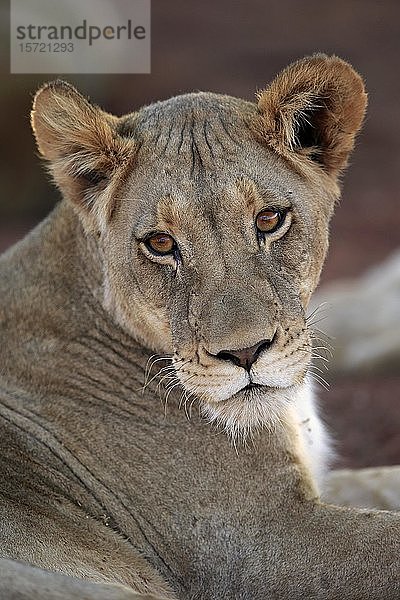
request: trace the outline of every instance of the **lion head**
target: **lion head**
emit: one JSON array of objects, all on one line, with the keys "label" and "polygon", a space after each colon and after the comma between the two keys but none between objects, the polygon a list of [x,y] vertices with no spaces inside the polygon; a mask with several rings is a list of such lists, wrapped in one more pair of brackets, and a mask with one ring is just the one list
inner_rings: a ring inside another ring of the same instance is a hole
[{"label": "lion head", "polygon": [[66,200],[80,217],[85,235],[94,241],[100,253],[103,272],[102,303],[113,319],[148,349],[171,356],[174,369],[172,383],[183,386],[185,397],[199,399],[204,413],[231,431],[246,431],[277,418],[304,380],[311,360],[311,340],[305,313],[309,299],[317,284],[328,246],[328,226],[339,191],[337,178],[345,165],[364,115],[366,98],[361,77],[341,59],[317,54],[289,66],[259,95],[256,103],[210,93],[190,93],[148,106],[118,119],[92,105],[69,84],[58,81],[45,85],[36,95],[31,119],[39,148]]}]

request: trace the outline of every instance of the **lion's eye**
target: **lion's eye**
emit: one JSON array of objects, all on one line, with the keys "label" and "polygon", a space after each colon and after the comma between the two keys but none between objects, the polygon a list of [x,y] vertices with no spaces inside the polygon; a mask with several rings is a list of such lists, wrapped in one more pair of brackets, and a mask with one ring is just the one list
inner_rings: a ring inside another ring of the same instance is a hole
[{"label": "lion's eye", "polygon": [[262,211],[257,215],[256,220],[256,226],[259,232],[266,233],[272,233],[280,226],[283,221],[286,212],[282,211],[273,209],[267,209]]},{"label": "lion's eye", "polygon": [[176,248],[176,244],[174,239],[168,234],[162,233],[157,233],[146,239],[145,242],[146,245],[151,251],[161,255],[165,255],[172,254]]}]

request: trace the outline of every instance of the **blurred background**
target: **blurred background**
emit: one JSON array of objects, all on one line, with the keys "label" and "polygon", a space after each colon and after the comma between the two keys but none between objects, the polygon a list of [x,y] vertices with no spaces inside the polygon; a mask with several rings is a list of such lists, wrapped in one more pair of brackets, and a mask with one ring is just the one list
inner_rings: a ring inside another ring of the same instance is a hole
[{"label": "blurred background", "polygon": [[[321,282],[321,298],[330,300],[337,287],[336,280],[357,280],[374,265],[379,275],[380,266],[400,245],[400,3],[396,0],[338,0],[331,2],[316,0],[201,0],[152,0],[152,69],[150,75],[68,75],[64,77],[108,111],[123,114],[150,102],[191,90],[209,90],[253,99],[255,90],[264,86],[288,63],[304,55],[319,51],[336,54],[352,63],[365,79],[369,95],[368,116],[343,184],[343,196],[331,226],[331,248]],[[37,155],[29,124],[29,113],[33,92],[45,81],[54,77],[46,75],[9,75],[9,9],[7,0],[0,0],[0,129],[1,133],[0,156],[0,251],[4,250],[23,236],[51,210],[58,198],[58,193],[49,181]],[[346,369],[333,361],[332,373],[323,376],[330,382],[330,390],[319,389],[322,415],[334,433],[340,466],[368,466],[400,463],[400,374],[397,360],[379,360],[377,366],[372,361]],[[357,292],[342,303],[341,310],[346,311],[350,302],[353,312],[361,311],[365,323],[374,321],[387,310],[376,294],[366,306],[361,301],[365,296],[362,285]],[[329,333],[335,336],[335,324],[327,318]],[[399,294],[400,276],[397,285],[391,286]],[[374,290],[374,278],[372,274],[369,286]],[[335,323],[343,321],[339,310]],[[376,347],[373,335],[367,342]],[[323,330],[324,320],[317,325]]]}]

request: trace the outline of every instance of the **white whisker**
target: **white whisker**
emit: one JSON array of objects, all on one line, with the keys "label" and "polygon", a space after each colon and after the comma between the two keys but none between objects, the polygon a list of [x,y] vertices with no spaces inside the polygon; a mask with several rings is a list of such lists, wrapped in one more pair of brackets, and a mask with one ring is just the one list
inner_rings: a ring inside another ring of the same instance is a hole
[{"label": "white whisker", "polygon": [[312,346],[312,349],[315,350],[321,350],[327,352],[329,354],[331,358],[333,357],[333,353],[332,350],[325,346]]},{"label": "white whisker", "polygon": [[308,373],[310,377],[316,381],[318,383],[327,391],[329,391],[329,383],[322,377],[318,374],[314,372],[309,369]]},{"label": "white whisker", "polygon": [[167,371],[168,372],[172,373],[176,371],[175,370],[173,366],[167,366],[160,369],[142,388],[143,391],[158,377],[163,373]]},{"label": "white whisker", "polygon": [[315,325],[327,319],[327,315],[323,315],[325,316],[321,316],[317,319],[311,322],[307,322],[307,325],[311,328]]},{"label": "white whisker", "polygon": [[172,357],[162,356],[158,356],[157,354],[153,354],[148,360],[146,364],[145,370],[144,381],[144,387],[146,387],[148,378],[155,364],[160,361],[168,361],[166,360],[172,361]]},{"label": "white whisker", "polygon": [[306,323],[319,313],[322,309],[326,310],[330,308],[330,304],[327,302],[322,302],[307,316],[306,317]]}]

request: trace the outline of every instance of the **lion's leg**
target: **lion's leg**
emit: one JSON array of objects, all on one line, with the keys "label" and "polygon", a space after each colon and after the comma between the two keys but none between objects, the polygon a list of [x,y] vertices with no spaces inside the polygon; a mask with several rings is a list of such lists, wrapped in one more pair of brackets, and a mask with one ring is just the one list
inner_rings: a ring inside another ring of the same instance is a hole
[{"label": "lion's leg", "polygon": [[[61,507],[43,510],[5,501],[0,498],[0,511],[2,518],[0,529],[0,559],[13,559],[2,561],[0,581],[0,599],[17,600],[27,597],[31,600],[50,600],[83,598],[110,599],[162,598],[174,600],[175,596],[168,585],[152,566],[141,556],[129,542],[112,529],[69,502],[61,502]],[[55,591],[53,595],[44,595],[47,589]],[[27,590],[33,590],[36,594],[25,595]],[[12,585],[7,596],[7,585]],[[87,596],[81,592],[88,590]]]},{"label": "lion's leg", "polygon": [[[293,600],[307,598],[317,600],[360,599],[377,600],[398,600],[400,596],[400,514],[392,512],[364,510],[326,505],[311,501],[308,505],[294,505],[292,514],[287,513],[284,527],[276,538],[276,543],[267,543],[264,564],[269,577],[265,588],[267,597],[285,600],[289,598]],[[271,541],[273,526],[268,533]],[[271,581],[273,581],[273,594],[271,594]]]},{"label": "lion's leg", "polygon": [[83,600],[139,600],[163,600],[162,596],[157,596],[137,593],[128,587],[116,584],[102,584],[45,570],[12,560],[0,559],[0,598],[7,600]]},{"label": "lion's leg", "polygon": [[375,508],[387,510],[400,510],[400,466],[392,466],[388,467],[379,467],[354,470],[348,469],[344,469],[333,471],[327,476],[324,487],[323,499],[330,503],[343,506],[347,506]]}]

